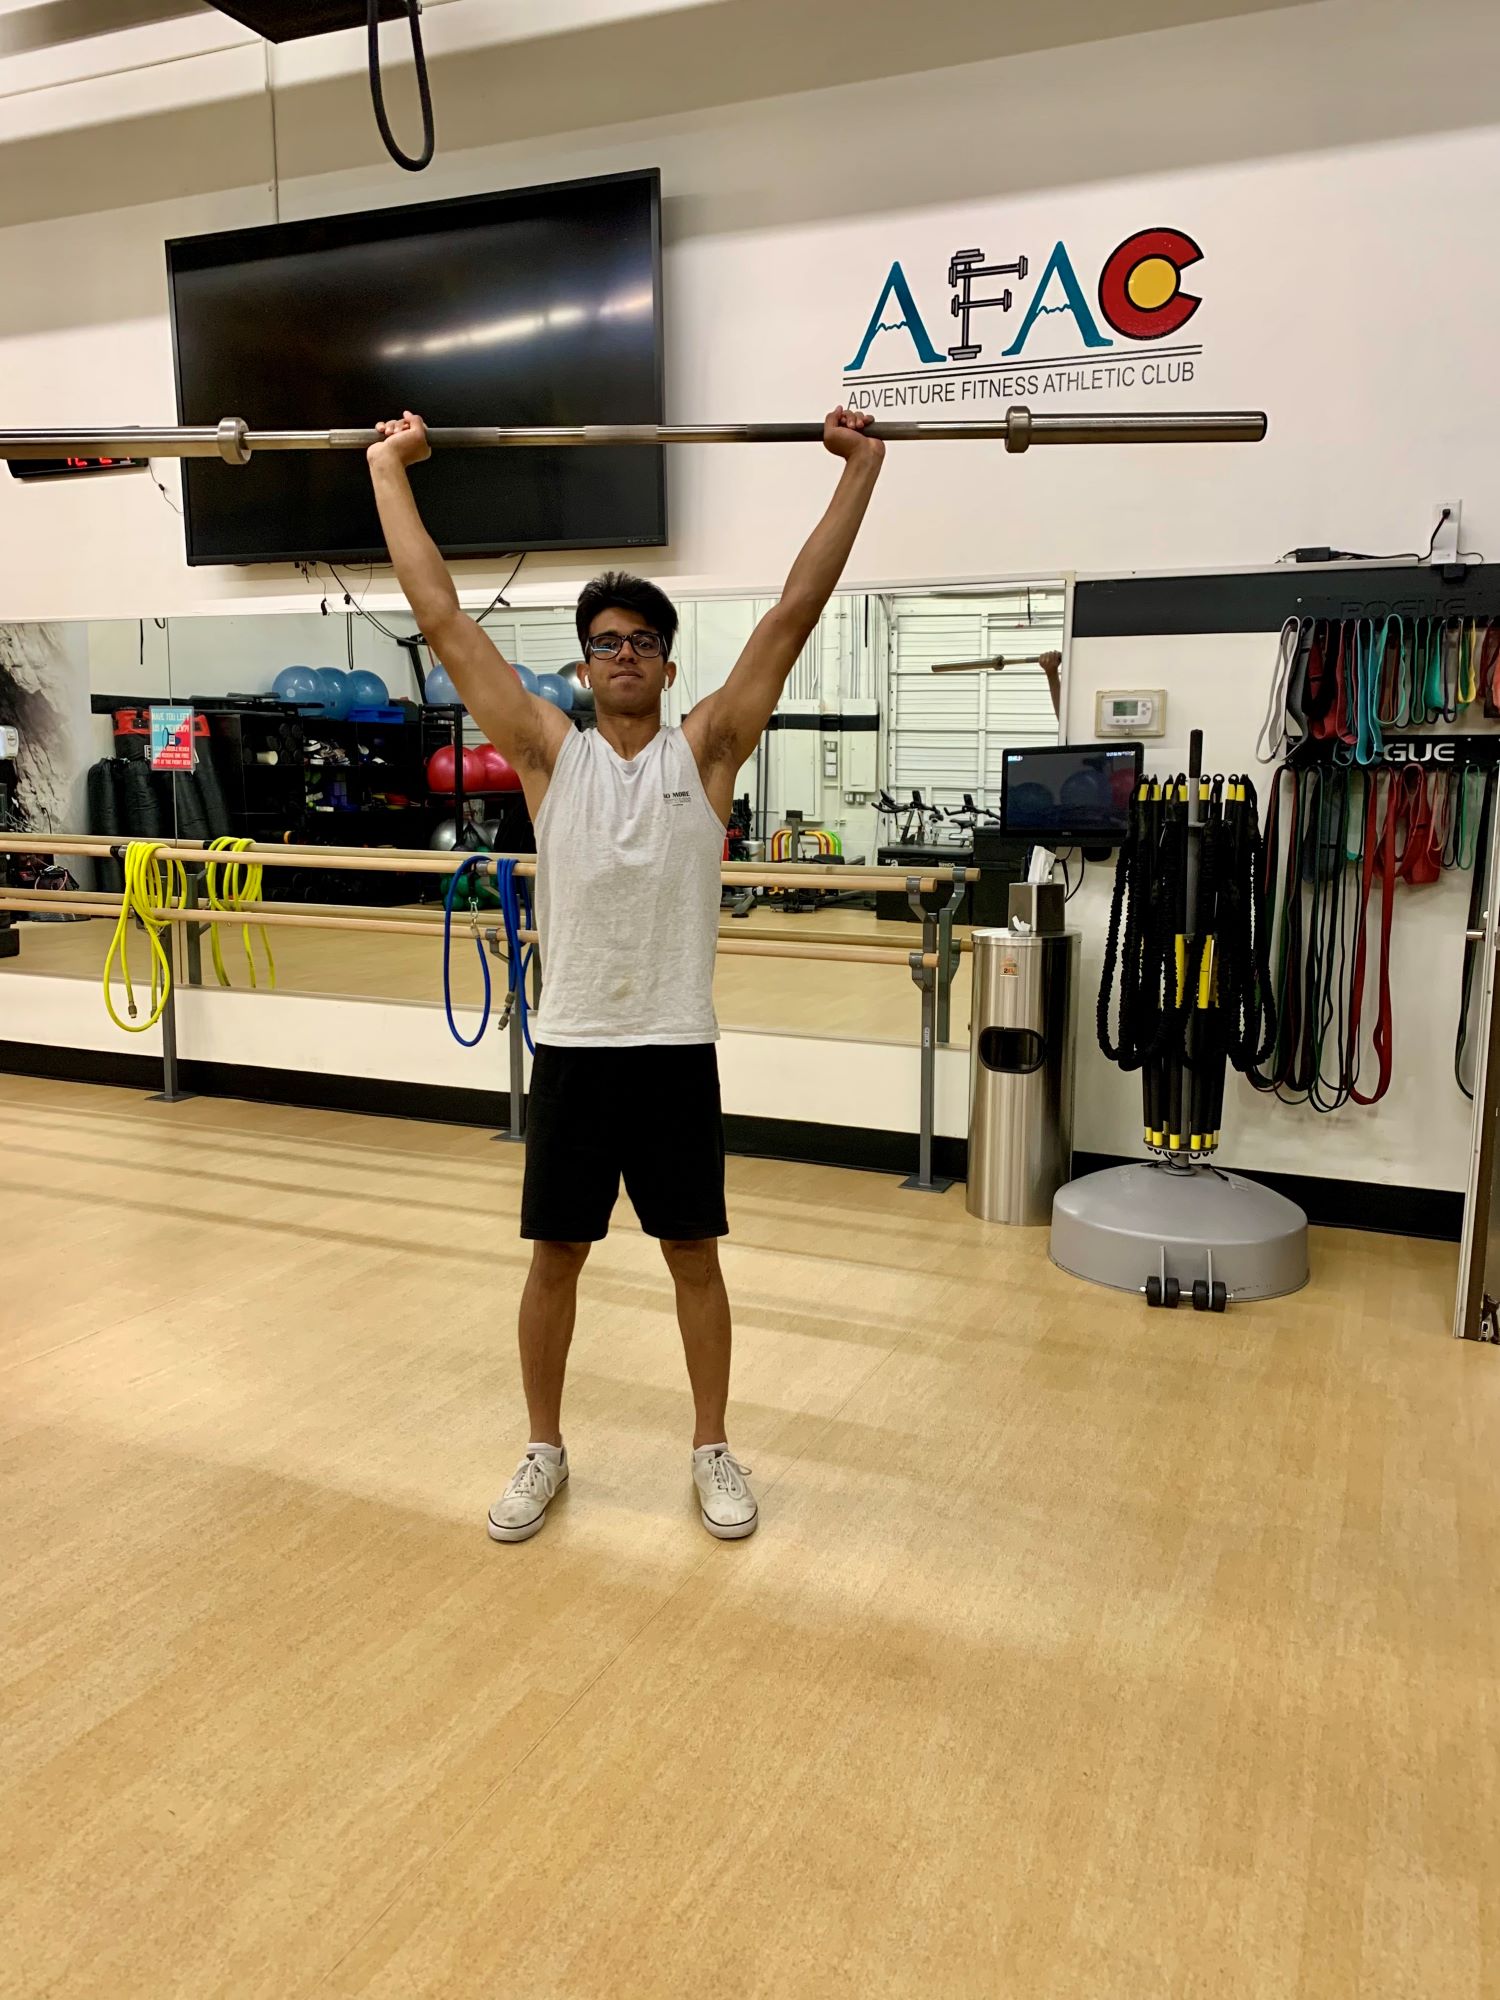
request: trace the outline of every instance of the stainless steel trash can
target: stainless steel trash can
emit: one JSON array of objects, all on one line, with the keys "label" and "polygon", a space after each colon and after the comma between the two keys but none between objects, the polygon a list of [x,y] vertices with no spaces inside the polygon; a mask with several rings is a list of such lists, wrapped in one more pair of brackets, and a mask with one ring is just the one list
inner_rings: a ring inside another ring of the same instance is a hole
[{"label": "stainless steel trash can", "polygon": [[966,1204],[970,1213],[986,1221],[1038,1226],[1050,1222],[1054,1195],[1071,1173],[1079,933],[1026,934],[997,929],[973,932],[973,995],[971,1029],[971,1103]]}]

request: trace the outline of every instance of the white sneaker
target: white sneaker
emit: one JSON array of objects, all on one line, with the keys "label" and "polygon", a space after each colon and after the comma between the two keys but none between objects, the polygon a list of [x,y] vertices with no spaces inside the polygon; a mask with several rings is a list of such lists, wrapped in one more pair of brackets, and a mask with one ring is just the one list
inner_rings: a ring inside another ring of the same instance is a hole
[{"label": "white sneaker", "polygon": [[489,1508],[488,1531],[491,1538],[501,1542],[520,1542],[537,1533],[543,1526],[548,1506],[569,1476],[566,1447],[554,1455],[549,1449],[531,1444],[503,1494]]},{"label": "white sneaker", "polygon": [[754,1533],[758,1522],[757,1503],[745,1476],[750,1469],[737,1461],[724,1444],[696,1448],[693,1454],[693,1476],[699,1499],[703,1524],[711,1534],[720,1539],[741,1539]]}]

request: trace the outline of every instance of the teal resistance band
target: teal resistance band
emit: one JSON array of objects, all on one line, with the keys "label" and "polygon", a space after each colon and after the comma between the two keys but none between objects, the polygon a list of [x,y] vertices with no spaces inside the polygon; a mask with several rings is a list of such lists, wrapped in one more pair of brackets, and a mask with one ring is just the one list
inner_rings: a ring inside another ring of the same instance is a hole
[{"label": "teal resistance band", "polygon": [[1362,766],[1368,767],[1377,761],[1383,751],[1383,739],[1378,717],[1379,679],[1387,627],[1382,625],[1379,644],[1375,640],[1373,619],[1355,620],[1354,637],[1354,693],[1356,730],[1355,761]]},{"label": "teal resistance band", "polygon": [[[1376,668],[1382,687],[1394,699],[1388,713],[1377,708],[1377,720],[1385,728],[1405,729],[1411,721],[1411,693],[1408,643],[1405,616],[1393,615],[1385,618],[1377,648]],[[1387,664],[1391,656],[1393,626],[1394,630],[1394,660],[1388,673]]]}]

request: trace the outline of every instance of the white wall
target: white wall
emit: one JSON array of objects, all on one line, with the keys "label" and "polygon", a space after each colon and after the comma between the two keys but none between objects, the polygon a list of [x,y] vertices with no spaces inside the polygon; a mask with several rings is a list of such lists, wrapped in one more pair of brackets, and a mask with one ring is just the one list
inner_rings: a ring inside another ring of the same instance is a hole
[{"label": "white wall", "polygon": [[[1304,542],[1381,551],[1424,547],[1436,499],[1462,499],[1467,547],[1500,548],[1493,480],[1493,329],[1500,324],[1500,274],[1489,245],[1500,196],[1500,10],[1480,0],[1329,0],[1243,18],[499,144],[448,145],[419,185],[362,156],[349,165],[311,87],[277,93],[282,162],[321,168],[280,185],[283,218],[650,164],[664,172],[669,415],[682,420],[798,416],[832,402],[892,259],[903,261],[929,323],[950,338],[944,266],[960,245],[1039,261],[1065,240],[1089,297],[1102,255],[1131,230],[1169,223],[1201,243],[1192,388],[1132,389],[1132,404],[1266,407],[1272,431],[1264,447],[1005,454],[969,443],[895,449],[850,578],[883,586],[1003,575],[1254,566]],[[218,148],[179,149],[171,198],[65,213],[70,189],[99,188],[95,138],[51,130],[49,214],[0,231],[0,381],[8,424],[162,420],[173,408],[161,251],[165,237],[271,219],[266,107],[243,105],[244,49],[172,64],[174,92],[234,98]],[[1231,1106],[1227,1157],[1267,1168],[1458,1186],[1467,1116],[1448,1075],[1463,909],[1458,883],[1404,897],[1396,934],[1397,1089],[1381,1108],[1323,1120],[1248,1097]],[[20,620],[235,611],[317,601],[293,571],[187,571],[176,516],[143,477],[56,487],[0,485],[0,616]],[[700,450],[671,455],[672,544],[651,566],[669,585],[750,591],[773,587],[832,483],[817,452]],[[1093,687],[1167,684],[1177,742],[1201,725],[1218,767],[1249,764],[1270,666],[1270,640],[1087,641],[1072,650],[1072,734],[1091,735]],[[1080,1071],[1080,1146],[1129,1151],[1138,1119],[1134,1084],[1086,1055]],[[563,597],[602,557],[531,557],[514,594],[521,604]],[[1095,980],[1104,883],[1092,880],[1074,907],[1086,923],[1085,995]],[[778,1038],[747,1038],[758,1077],[776,1076]],[[899,1126],[901,1090],[851,1121]],[[145,113],[114,130],[149,152],[155,128]],[[475,598],[500,578],[475,564],[460,579]],[[122,160],[121,191],[161,184]],[[224,158],[246,163],[240,185],[215,186]],[[472,105],[456,121],[461,138],[481,136]],[[633,77],[615,74],[614,102],[632,102]],[[126,85],[91,84],[96,109]],[[368,602],[395,602],[379,578]],[[1100,409],[1106,392],[1071,392]]]},{"label": "white wall", "polygon": [[[946,259],[962,245],[1041,260],[1062,237],[1090,291],[1102,256],[1129,231],[1170,222],[1203,245],[1192,392],[1134,390],[1132,400],[1265,405],[1273,425],[1264,448],[1005,454],[967,444],[909,447],[895,456],[856,555],[858,577],[875,581],[1271,561],[1295,541],[1392,550],[1414,546],[1436,496],[1467,496],[1472,544],[1483,547],[1490,453],[1487,426],[1472,419],[1487,397],[1500,277],[1487,243],[1500,183],[1493,100],[1470,83],[1500,59],[1500,15],[1473,0],[1328,0],[1328,4],[513,144],[446,150],[419,185],[387,168],[356,167],[281,184],[283,217],[651,163],[664,171],[669,402],[673,417],[758,419],[820,410],[833,400],[892,259],[907,265],[925,312],[947,332]],[[267,185],[192,192],[213,179],[208,159],[183,156],[179,198],[19,224],[0,233],[0,378],[11,423],[161,420],[174,408],[161,252],[166,236],[271,219]],[[6,617],[150,615],[308,592],[292,572],[187,571],[175,514],[142,477],[60,488],[0,484]],[[832,481],[815,451],[677,451],[671,467],[673,542],[654,567],[675,581],[764,588],[777,580]],[[565,556],[532,558],[517,593],[562,595],[586,565]],[[282,160],[297,157],[298,117],[314,114],[317,93],[286,92],[276,101]],[[151,145],[151,120],[141,119],[129,143]]]}]

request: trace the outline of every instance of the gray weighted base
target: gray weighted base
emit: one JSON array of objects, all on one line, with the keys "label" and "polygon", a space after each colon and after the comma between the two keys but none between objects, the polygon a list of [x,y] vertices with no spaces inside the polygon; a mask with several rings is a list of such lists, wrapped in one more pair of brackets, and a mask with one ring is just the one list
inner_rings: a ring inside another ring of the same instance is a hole
[{"label": "gray weighted base", "polygon": [[1275,1297],[1299,1290],[1308,1281],[1307,1218],[1295,1204],[1262,1185],[1217,1168],[1200,1166],[1185,1170],[1144,1162],[1093,1173],[1063,1186],[1054,1199],[1049,1256],[1058,1267],[1082,1279],[1131,1292],[1139,1292],[1154,1273],[1177,1278],[1186,1300],[1194,1280],[1211,1276],[1227,1285],[1231,1301]]}]

